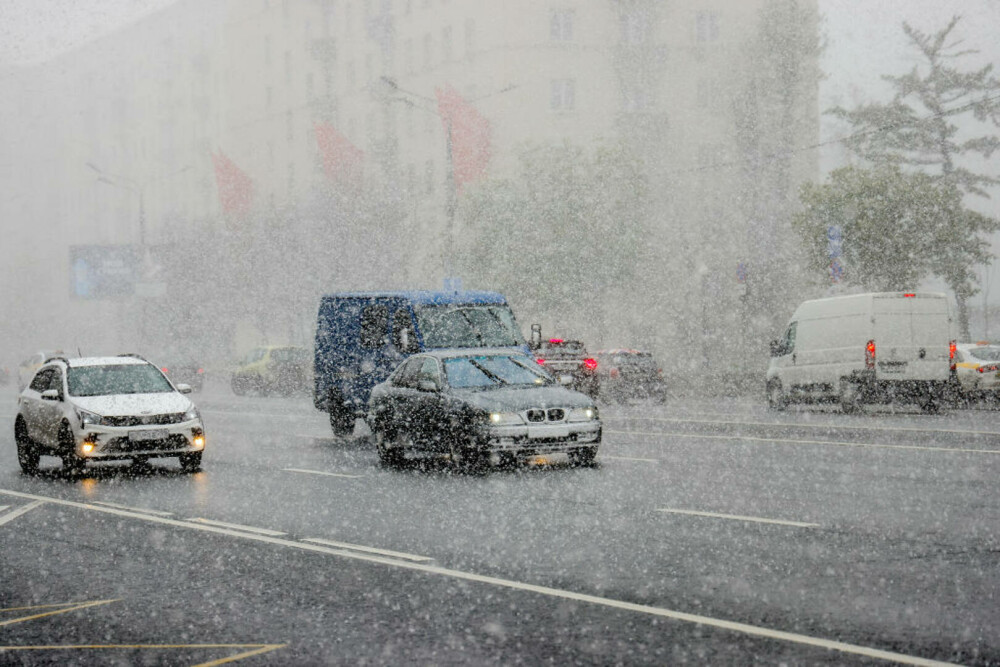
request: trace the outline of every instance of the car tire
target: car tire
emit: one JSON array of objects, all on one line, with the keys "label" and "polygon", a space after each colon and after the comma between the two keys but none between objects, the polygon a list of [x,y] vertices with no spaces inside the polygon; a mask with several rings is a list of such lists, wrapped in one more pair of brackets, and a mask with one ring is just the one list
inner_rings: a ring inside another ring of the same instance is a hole
[{"label": "car tire", "polygon": [[328,402],[329,415],[330,425],[333,432],[334,436],[342,438],[350,437],[354,431],[356,418],[353,413],[343,408],[339,401],[339,394],[334,395],[332,394]]},{"label": "car tire", "polygon": [[201,468],[203,452],[196,452],[179,455],[180,466],[184,472],[191,473],[198,472]]},{"label": "car tire", "polygon": [[67,473],[77,474],[83,471],[86,465],[86,460],[78,455],[75,450],[75,441],[69,424],[64,422],[60,427],[58,437],[60,456],[62,463],[63,471]]},{"label": "car tire", "polygon": [[598,447],[585,447],[569,452],[570,463],[575,467],[592,467],[595,465]]},{"label": "car tire", "polygon": [[234,375],[231,379],[231,388],[233,393],[238,396],[243,396],[246,392],[246,388],[245,381],[239,376]]},{"label": "car tire", "polygon": [[37,475],[40,458],[40,453],[37,447],[28,435],[26,425],[22,417],[18,416],[15,422],[15,440],[17,448],[18,461],[23,473],[29,475]]},{"label": "car tire", "polygon": [[787,399],[783,393],[780,381],[773,380],[767,383],[767,398],[769,410],[782,411],[787,407]]},{"label": "car tire", "polygon": [[386,467],[398,467],[404,462],[403,449],[400,445],[397,435],[389,432],[385,429],[378,429],[374,431],[376,448],[381,464]]}]

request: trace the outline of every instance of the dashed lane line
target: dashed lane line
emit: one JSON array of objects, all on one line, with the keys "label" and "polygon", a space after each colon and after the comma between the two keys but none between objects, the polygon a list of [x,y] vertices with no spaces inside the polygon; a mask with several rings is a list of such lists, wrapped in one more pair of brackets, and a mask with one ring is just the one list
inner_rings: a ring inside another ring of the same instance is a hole
[{"label": "dashed lane line", "polygon": [[433,560],[432,558],[411,554],[353,544],[334,541],[321,538],[309,538],[301,540],[304,542],[324,545],[369,553],[379,554],[396,558],[417,562],[428,562]]},{"label": "dashed lane line", "polygon": [[913,445],[896,445],[886,444],[820,440],[808,440],[752,437],[736,435],[694,434],[681,432],[616,430],[603,430],[605,434],[649,436],[657,436],[683,438],[724,440],[732,440],[799,445],[820,445],[844,447],[873,448],[952,453],[967,453],[1000,455],[1000,450],[965,448],[937,447]]},{"label": "dashed lane line", "polygon": [[0,517],[0,525],[3,525],[24,514],[38,507],[43,504],[43,501],[35,501],[14,509],[1,516]]},{"label": "dashed lane line", "polygon": [[308,474],[326,476],[345,478],[350,478],[354,479],[359,478],[364,478],[365,475],[350,474],[342,473],[337,473],[304,469],[292,468],[286,468],[281,471]]},{"label": "dashed lane line", "polygon": [[214,526],[272,537],[278,537],[286,534],[286,533],[269,529],[248,526],[202,518],[190,518],[186,521],[213,526]]},{"label": "dashed lane line", "polygon": [[173,513],[165,511],[134,507],[113,503],[98,501],[93,501],[94,504],[120,509],[138,512],[160,516],[173,516]]},{"label": "dashed lane line", "polygon": [[657,508],[656,512],[704,517],[751,522],[808,528],[820,526],[819,524],[785,520],[729,514],[677,509]]},{"label": "dashed lane line", "polygon": [[303,542],[238,531],[222,527],[142,514],[84,503],[0,489],[1,494],[138,519],[143,521],[218,534],[388,566],[447,577],[556,598],[572,600],[589,604],[700,625],[766,639],[841,652],[847,654],[911,665],[933,666],[950,664],[915,656],[780,630],[619,600],[445,568],[424,563],[417,563]]}]

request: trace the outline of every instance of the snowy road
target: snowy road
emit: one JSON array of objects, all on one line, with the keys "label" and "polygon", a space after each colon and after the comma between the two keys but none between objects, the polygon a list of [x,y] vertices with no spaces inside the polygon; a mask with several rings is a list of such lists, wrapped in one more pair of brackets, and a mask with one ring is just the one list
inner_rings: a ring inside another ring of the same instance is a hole
[{"label": "snowy road", "polygon": [[605,437],[597,469],[571,469],[557,462],[483,476],[452,474],[446,462],[398,470],[382,469],[366,440],[337,441],[307,398],[235,398],[220,388],[195,396],[204,413],[209,440],[203,472],[185,476],[171,460],[138,471],[123,465],[92,466],[83,477],[62,476],[55,459],[43,459],[44,475],[31,479],[18,473],[13,442],[14,393],[3,387],[0,445],[0,662],[134,662],[159,659],[177,665],[235,659],[248,664],[562,662],[601,663],[867,663],[880,658],[925,665],[924,659],[983,664],[1000,661],[1000,604],[1000,412],[962,410],[935,415],[881,411],[851,417],[823,409],[771,413],[749,400],[686,401],[661,407],[605,407]]}]

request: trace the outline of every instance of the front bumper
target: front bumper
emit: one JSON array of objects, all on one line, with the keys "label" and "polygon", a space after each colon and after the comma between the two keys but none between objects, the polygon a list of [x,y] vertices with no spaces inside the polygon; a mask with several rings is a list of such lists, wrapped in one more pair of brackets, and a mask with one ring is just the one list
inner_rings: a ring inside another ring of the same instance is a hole
[{"label": "front bumper", "polygon": [[106,460],[127,459],[139,456],[150,458],[175,456],[204,451],[206,442],[203,423],[200,419],[174,424],[150,426],[116,427],[97,425],[87,425],[75,434],[75,450],[77,455],[88,460]]},{"label": "front bumper", "polygon": [[602,435],[602,425],[598,419],[586,422],[569,423],[565,422],[534,425],[498,426],[489,426],[477,445],[481,453],[510,453],[523,456],[552,453],[569,453],[585,447],[596,447],[600,444]]}]

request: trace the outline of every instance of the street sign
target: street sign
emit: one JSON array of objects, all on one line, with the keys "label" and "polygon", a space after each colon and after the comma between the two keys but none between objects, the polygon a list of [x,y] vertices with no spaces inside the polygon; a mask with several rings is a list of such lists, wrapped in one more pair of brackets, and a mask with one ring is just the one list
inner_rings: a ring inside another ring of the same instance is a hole
[{"label": "street sign", "polygon": [[70,283],[71,296],[76,298],[91,299],[117,298],[133,295],[139,264],[139,254],[134,246],[122,245],[81,245],[69,247]]}]

